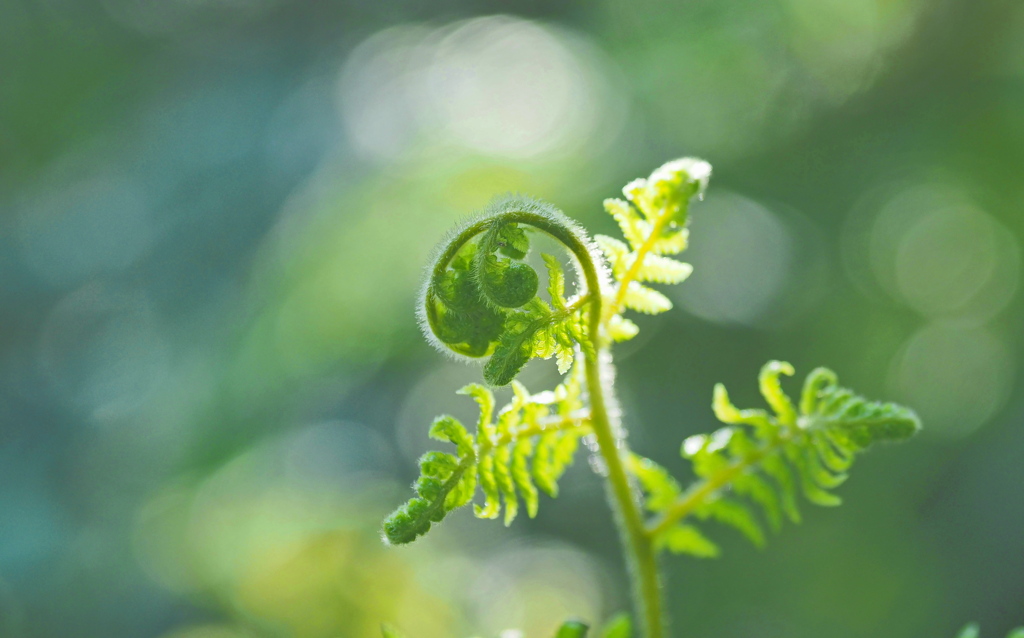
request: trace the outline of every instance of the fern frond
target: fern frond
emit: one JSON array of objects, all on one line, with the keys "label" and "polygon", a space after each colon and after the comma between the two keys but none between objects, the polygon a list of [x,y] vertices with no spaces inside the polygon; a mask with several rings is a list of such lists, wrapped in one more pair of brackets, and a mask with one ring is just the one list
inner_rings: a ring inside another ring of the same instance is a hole
[{"label": "fern frond", "polygon": [[504,512],[504,523],[509,526],[518,514],[521,498],[529,517],[534,517],[538,511],[539,490],[556,497],[559,480],[573,460],[580,437],[590,432],[582,397],[582,371],[576,367],[554,391],[531,395],[522,384],[513,381],[513,399],[494,416],[495,400],[490,390],[478,383],[465,386],[457,393],[472,397],[480,408],[475,436],[469,433],[463,424],[451,416],[438,417],[429,430],[432,439],[455,444],[455,453],[429,451],[420,458],[420,475],[414,486],[417,495],[386,518],[383,528],[384,536],[390,544],[407,544],[429,531],[432,524],[442,521],[449,512],[470,503],[480,488],[484,502],[474,504],[474,514],[480,518],[497,518]]},{"label": "fern frond", "polygon": [[692,266],[665,256],[678,254],[687,247],[687,231],[685,227],[690,199],[701,196],[710,176],[710,166],[701,160],[686,158],[667,163],[653,172],[649,178],[634,180],[622,190],[627,199],[609,199],[604,202],[605,209],[617,222],[626,241],[599,235],[594,239],[607,259],[617,287],[606,311],[610,338],[615,341],[626,341],[636,335],[636,326],[630,322],[626,330],[614,330],[615,324],[624,325],[620,314],[625,308],[648,314],[658,314],[671,309],[672,304],[663,294],[645,286],[641,282],[667,284],[681,283],[692,273]]},{"label": "fern frond", "polygon": [[[921,426],[914,411],[895,404],[870,401],[838,385],[835,373],[820,367],[807,376],[798,408],[781,389],[780,376],[795,374],[791,364],[773,361],[763,366],[759,379],[760,391],[771,410],[740,410],[732,404],[723,385],[715,386],[713,408],[718,419],[729,425],[712,433],[692,436],[683,442],[681,454],[691,461],[699,480],[684,491],[657,465],[646,459],[632,459],[629,468],[646,492],[646,508],[657,516],[648,529],[657,544],[674,551],[709,557],[716,554],[692,524],[682,522],[690,515],[701,521],[711,520],[734,527],[759,547],[765,542],[761,518],[774,530],[779,530],[783,514],[795,522],[800,520],[796,496],[798,486],[807,500],[821,506],[836,506],[842,501],[832,491],[845,481],[856,454],[878,441],[900,441],[912,436]],[[758,517],[745,501],[753,503],[761,511]]]}]

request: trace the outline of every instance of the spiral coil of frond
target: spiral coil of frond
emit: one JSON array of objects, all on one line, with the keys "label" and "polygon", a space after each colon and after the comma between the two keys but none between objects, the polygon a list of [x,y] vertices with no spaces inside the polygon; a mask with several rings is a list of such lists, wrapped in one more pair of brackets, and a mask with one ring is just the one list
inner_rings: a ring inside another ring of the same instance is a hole
[{"label": "spiral coil of frond", "polygon": [[[443,244],[425,285],[421,309],[425,335],[443,351],[472,358],[488,358],[483,371],[485,381],[494,386],[508,385],[531,358],[557,358],[560,373],[566,373],[575,357],[575,346],[590,343],[586,335],[589,326],[583,314],[592,288],[600,289],[601,273],[579,273],[580,255],[585,257],[586,266],[592,267],[590,243],[584,232],[554,207],[531,199],[517,196],[498,199],[482,218],[468,224]],[[577,258],[578,278],[587,283],[587,291],[570,299],[565,298],[565,274],[557,257],[542,255],[548,273],[547,302],[539,296],[539,276],[532,266],[524,261],[532,245],[526,230],[538,230],[549,234],[569,249]]]}]

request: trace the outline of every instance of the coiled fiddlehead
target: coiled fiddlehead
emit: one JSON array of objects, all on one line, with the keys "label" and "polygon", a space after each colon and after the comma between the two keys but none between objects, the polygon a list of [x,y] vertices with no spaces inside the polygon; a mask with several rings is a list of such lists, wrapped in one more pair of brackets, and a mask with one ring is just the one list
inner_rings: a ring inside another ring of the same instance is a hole
[{"label": "coiled fiddlehead", "polygon": [[[484,366],[484,379],[493,386],[507,386],[531,358],[558,356],[560,373],[567,371],[573,359],[575,345],[589,343],[583,309],[589,303],[598,308],[603,274],[593,256],[593,249],[585,234],[570,220],[551,206],[528,198],[516,196],[498,199],[481,218],[471,222],[452,235],[439,251],[423,291],[422,312],[424,332],[442,351],[473,358],[489,357]],[[549,255],[543,256],[548,272],[548,302],[539,297],[539,276],[532,266],[522,261],[531,250],[527,227],[544,232],[563,244],[574,255],[578,278],[586,283],[587,292],[572,299],[564,299],[564,273],[557,259]]]}]

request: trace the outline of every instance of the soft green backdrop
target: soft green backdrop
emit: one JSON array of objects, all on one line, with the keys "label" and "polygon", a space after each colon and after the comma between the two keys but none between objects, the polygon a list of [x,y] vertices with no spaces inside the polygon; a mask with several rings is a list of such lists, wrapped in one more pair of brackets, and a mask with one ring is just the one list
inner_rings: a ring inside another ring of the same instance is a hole
[{"label": "soft green backdrop", "polygon": [[[1024,621],[1024,421],[1021,265],[1024,214],[1024,4],[1014,0],[601,0],[590,2],[201,0],[0,0],[0,636],[7,638],[127,637],[204,638],[365,638],[385,619],[421,638],[489,635],[514,626],[541,637],[566,615],[605,616],[628,604],[623,569],[602,492],[581,452],[558,501],[509,529],[460,513],[422,544],[386,551],[377,538],[380,517],[404,499],[432,417],[441,410],[470,418],[472,403],[452,393],[480,370],[449,362],[421,341],[412,311],[423,262],[446,228],[502,191],[523,191],[549,200],[599,233],[614,229],[599,201],[669,158],[698,154],[716,167],[708,198],[692,210],[692,279],[670,292],[678,309],[641,323],[641,337],[619,349],[620,397],[635,448],[684,475],[676,449],[685,436],[714,427],[709,406],[713,382],[724,381],[740,405],[754,404],[756,371],[767,358],[787,358],[803,373],[823,363],[867,395],[904,401],[919,409],[928,430],[910,445],[873,452],[857,465],[839,510],[810,509],[761,552],[721,529],[721,560],[666,559],[675,636],[693,638],[945,638],[973,618],[993,637]],[[533,390],[553,384],[554,364],[540,361],[523,376]]]}]

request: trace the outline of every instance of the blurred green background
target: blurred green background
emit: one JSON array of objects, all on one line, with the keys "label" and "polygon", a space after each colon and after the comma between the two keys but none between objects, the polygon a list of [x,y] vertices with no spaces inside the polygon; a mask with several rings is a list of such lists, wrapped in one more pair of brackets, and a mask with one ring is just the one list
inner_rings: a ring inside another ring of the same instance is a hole
[{"label": "blurred green background", "polygon": [[[914,443],[867,454],[841,492],[847,503],[837,510],[805,509],[806,519],[758,551],[727,529],[713,530],[727,551],[720,561],[665,560],[676,636],[691,638],[945,638],[970,619],[995,637],[1024,620],[1024,457],[1021,253],[1024,225],[1024,7],[1020,0],[596,0],[592,2],[199,0],[0,0],[0,637],[365,638],[386,620],[421,638],[490,635],[512,626],[541,637],[569,613],[597,619],[629,605],[623,566],[599,482],[580,453],[558,500],[509,528],[461,512],[428,539],[401,551],[382,548],[379,519],[406,498],[431,417],[443,410],[470,419],[472,403],[452,393],[480,370],[447,361],[422,341],[412,312],[423,263],[447,227],[503,191],[522,191],[549,200],[597,232],[613,232],[600,200],[670,158],[697,154],[716,168],[708,198],[692,210],[692,279],[670,291],[678,309],[640,322],[641,337],[619,349],[620,395],[635,448],[686,476],[676,450],[684,436],[714,428],[709,405],[714,381],[726,382],[739,405],[754,405],[756,370],[769,357],[791,360],[802,374],[823,363],[865,394],[911,403],[928,428]],[[554,384],[554,363],[534,362],[523,377],[534,391]]]}]

